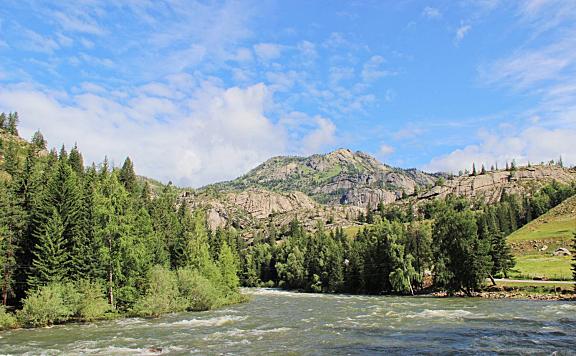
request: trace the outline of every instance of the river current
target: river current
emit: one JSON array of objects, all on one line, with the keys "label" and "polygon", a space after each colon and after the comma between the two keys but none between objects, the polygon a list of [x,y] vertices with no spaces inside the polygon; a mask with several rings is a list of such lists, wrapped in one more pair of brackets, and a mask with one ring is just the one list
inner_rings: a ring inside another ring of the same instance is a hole
[{"label": "river current", "polygon": [[251,302],[208,312],[170,314],[157,319],[134,318],[83,324],[70,324],[39,329],[5,331],[0,333],[0,354],[98,354],[102,355],[137,354],[224,354],[339,355],[374,354],[492,354],[496,353],[517,354],[576,354],[576,302],[564,302],[417,297],[361,296],[307,294],[265,289],[248,289],[243,292],[251,295]]}]

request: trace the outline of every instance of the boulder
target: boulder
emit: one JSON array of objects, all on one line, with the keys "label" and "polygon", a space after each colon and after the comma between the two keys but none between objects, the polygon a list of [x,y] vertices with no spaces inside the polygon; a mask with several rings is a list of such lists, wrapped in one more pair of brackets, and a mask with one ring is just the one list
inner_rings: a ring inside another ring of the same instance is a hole
[{"label": "boulder", "polygon": [[565,248],[559,248],[552,254],[555,256],[571,256],[571,254],[569,250]]}]

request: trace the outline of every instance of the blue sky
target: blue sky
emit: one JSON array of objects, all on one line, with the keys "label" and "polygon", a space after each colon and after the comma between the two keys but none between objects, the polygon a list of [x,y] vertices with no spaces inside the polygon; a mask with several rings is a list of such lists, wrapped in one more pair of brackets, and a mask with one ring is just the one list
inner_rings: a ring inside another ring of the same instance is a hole
[{"label": "blue sky", "polygon": [[576,6],[572,0],[328,1],[284,1],[92,0],[58,1],[4,0],[0,10],[0,111],[18,111],[21,116],[21,135],[29,137],[39,128],[53,146],[78,144],[87,161],[102,161],[104,154],[119,165],[127,155],[133,158],[139,173],[190,187],[236,177],[270,157],[281,154],[303,155],[326,152],[341,147],[365,151],[391,165],[433,171],[457,171],[471,166],[512,160],[538,162],[563,157],[565,162],[576,164]]}]

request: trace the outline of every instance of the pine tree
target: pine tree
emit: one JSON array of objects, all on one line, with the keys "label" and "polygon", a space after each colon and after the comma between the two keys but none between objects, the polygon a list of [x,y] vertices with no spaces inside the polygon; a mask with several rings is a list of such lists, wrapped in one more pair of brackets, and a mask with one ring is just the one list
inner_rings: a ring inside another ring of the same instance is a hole
[{"label": "pine tree", "polygon": [[120,171],[119,178],[124,185],[128,192],[135,193],[137,189],[137,182],[136,175],[134,171],[133,163],[128,156],[125,160],[123,165]]},{"label": "pine tree", "polygon": [[23,238],[24,232],[25,211],[21,209],[20,199],[18,195],[14,193],[12,187],[0,181],[0,265],[2,269],[1,283],[2,295],[2,304],[6,305],[9,296],[14,297],[14,284],[18,265],[17,264],[16,255]]},{"label": "pine tree", "polygon": [[34,133],[34,134],[32,138],[31,143],[35,150],[37,151],[46,150],[47,146],[47,143],[44,137],[40,131],[39,130]]},{"label": "pine tree", "polygon": [[18,112],[13,112],[15,113],[10,113],[8,116],[7,128],[6,129],[8,133],[12,135],[17,136],[19,135],[17,128],[19,121]]},{"label": "pine tree", "polygon": [[484,164],[482,164],[481,169],[481,173],[479,174],[483,175],[486,174],[486,170]]},{"label": "pine tree", "polygon": [[115,173],[109,175],[105,170],[101,174],[101,184],[95,195],[95,211],[96,223],[95,232],[96,236],[102,243],[101,256],[105,270],[108,294],[108,301],[110,305],[116,306],[115,291],[122,286],[122,247],[129,231],[128,221],[127,217],[129,200],[128,195],[121,183],[119,182]]},{"label": "pine tree", "polygon": [[474,176],[478,175],[477,174],[475,163],[473,163],[472,171],[472,175]]},{"label": "pine tree", "polygon": [[66,279],[69,274],[69,254],[66,247],[66,242],[64,236],[64,227],[63,222],[56,209],[53,209],[51,216],[47,222],[42,235],[39,236],[37,245],[35,246],[34,255],[35,257],[33,262],[34,274],[30,279],[30,285],[34,287],[38,287],[49,283],[60,282]]},{"label": "pine tree", "polygon": [[78,177],[82,177],[84,173],[84,167],[83,158],[77,147],[76,143],[70,152],[68,159],[68,162],[73,171],[75,172]]},{"label": "pine tree", "polygon": [[78,218],[78,227],[81,233],[76,235],[72,243],[71,256],[72,263],[71,270],[73,276],[77,276],[77,278],[91,280],[103,279],[105,275],[104,270],[105,269],[101,262],[101,250],[103,247],[101,239],[96,236],[95,229],[97,224],[95,206],[97,190],[99,189],[98,174],[94,165],[88,168],[81,183],[81,205]]},{"label": "pine tree", "polygon": [[19,150],[17,144],[13,141],[9,141],[4,153],[4,159],[3,166],[4,170],[14,178],[19,174],[20,168]]},{"label": "pine tree", "polygon": [[177,193],[171,185],[166,185],[158,197],[152,201],[151,215],[155,230],[163,242],[164,246],[170,254],[171,266],[178,258],[175,248],[177,239],[181,230],[181,228],[176,209]]}]

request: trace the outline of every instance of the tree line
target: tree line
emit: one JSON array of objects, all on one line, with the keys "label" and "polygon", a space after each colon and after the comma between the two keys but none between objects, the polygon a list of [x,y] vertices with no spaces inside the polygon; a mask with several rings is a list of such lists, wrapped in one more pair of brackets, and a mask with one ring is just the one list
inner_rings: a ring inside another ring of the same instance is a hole
[{"label": "tree line", "polygon": [[576,184],[565,185],[553,181],[528,197],[504,194],[499,203],[492,204],[455,197],[430,201],[417,209],[413,206],[399,207],[386,207],[382,204],[375,210],[368,209],[363,218],[371,225],[366,225],[353,236],[346,236],[341,228],[327,232],[320,223],[313,234],[305,231],[296,219],[281,234],[284,240],[279,244],[274,236],[278,234],[271,226],[267,238],[260,238],[242,254],[242,284],[249,286],[273,286],[317,292],[336,292],[378,294],[394,293],[403,294],[414,294],[425,290],[436,289],[470,294],[482,288],[487,278],[506,277],[516,263],[506,240],[506,236],[576,193]]},{"label": "tree line", "polygon": [[[81,310],[90,309],[99,310],[100,317],[113,313],[131,313],[139,315],[153,315],[176,310],[202,310],[240,300],[238,273],[239,257],[237,241],[226,235],[211,236],[202,210],[192,211],[178,201],[178,192],[170,183],[155,192],[148,182],[137,177],[131,160],[127,158],[121,168],[112,168],[106,158],[98,167],[94,164],[85,169],[82,153],[74,146],[69,152],[65,149],[46,151],[46,142],[40,132],[35,133],[30,144],[18,140],[10,123],[17,122],[17,114],[2,114],[1,169],[4,173],[0,178],[0,260],[1,272],[0,287],[2,304],[18,308],[16,323],[34,326],[75,318],[83,318]],[[74,301],[94,300],[93,305],[82,307]],[[45,310],[50,304],[52,313],[47,316]]]}]

